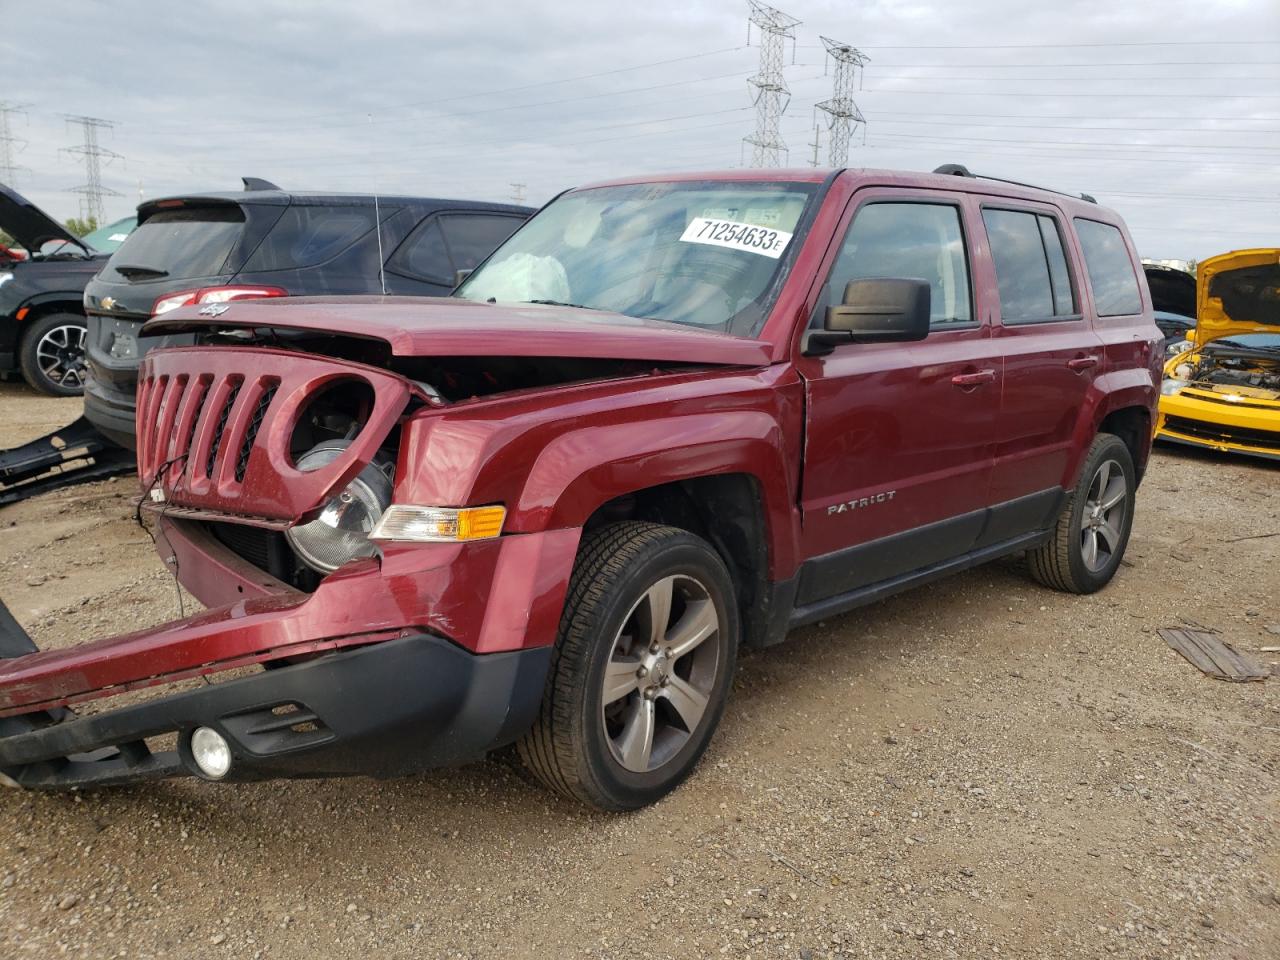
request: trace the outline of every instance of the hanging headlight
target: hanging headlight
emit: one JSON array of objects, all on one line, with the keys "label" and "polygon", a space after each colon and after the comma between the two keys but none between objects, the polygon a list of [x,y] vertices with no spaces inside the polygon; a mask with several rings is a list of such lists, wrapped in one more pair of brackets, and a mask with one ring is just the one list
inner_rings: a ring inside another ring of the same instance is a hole
[{"label": "hanging headlight", "polygon": [[[286,538],[300,559],[310,568],[324,575],[354,559],[374,555],[375,546],[368,537],[391,502],[392,483],[387,471],[376,461],[364,468],[339,495],[327,503],[315,520],[286,529]],[[298,459],[297,466],[302,471],[316,470],[337,459],[347,447],[346,441],[330,441],[316,446]]]}]

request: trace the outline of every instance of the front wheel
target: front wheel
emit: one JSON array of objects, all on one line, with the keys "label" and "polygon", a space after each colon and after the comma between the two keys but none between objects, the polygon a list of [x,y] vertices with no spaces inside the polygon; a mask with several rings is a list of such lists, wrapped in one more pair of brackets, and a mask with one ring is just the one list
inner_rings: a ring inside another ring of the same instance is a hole
[{"label": "front wheel", "polygon": [[605,526],[584,539],[571,581],[540,714],[517,748],[523,764],[544,784],[563,795],[604,810],[630,810],[654,802],[675,788],[694,768],[710,740],[722,714],[734,670],[739,627],[731,580],[723,561],[707,542],[685,530],[648,523],[627,522]]},{"label": "front wheel", "polygon": [[1119,568],[1132,527],[1136,488],[1134,467],[1128,447],[1115,435],[1103,433],[1095,438],[1083,465],[1076,486],[1059,518],[1052,538],[1028,554],[1030,571],[1037,581],[1055,589],[1079,594],[1095,592],[1107,584]]}]

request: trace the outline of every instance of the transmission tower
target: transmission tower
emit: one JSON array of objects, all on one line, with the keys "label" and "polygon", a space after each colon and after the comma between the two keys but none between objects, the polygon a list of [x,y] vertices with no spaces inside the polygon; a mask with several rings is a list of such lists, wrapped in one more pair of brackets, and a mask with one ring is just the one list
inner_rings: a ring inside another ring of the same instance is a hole
[{"label": "transmission tower", "polygon": [[835,64],[832,98],[816,104],[816,109],[829,114],[829,165],[833,167],[843,167],[847,164],[850,136],[855,127],[866,122],[853,97],[858,72],[870,59],[855,48],[826,37],[819,37]]},{"label": "transmission tower", "polygon": [[21,169],[15,160],[15,155],[24,148],[27,141],[12,135],[9,116],[24,112],[23,106],[0,100],[0,182],[12,187],[15,183],[17,170]]},{"label": "transmission tower", "polygon": [[115,159],[122,159],[121,155],[98,145],[98,130],[114,128],[114,122],[97,118],[75,115],[65,115],[66,123],[80,125],[83,131],[83,145],[62,148],[67,152],[83,155],[86,171],[86,183],[78,187],[70,188],[69,192],[81,194],[81,213],[84,218],[93,220],[100,224],[105,220],[103,198],[107,196],[121,196],[118,192],[103,186],[101,179],[101,159],[106,158],[108,162]]},{"label": "transmission tower", "polygon": [[521,204],[524,202],[527,184],[523,183],[511,183],[512,192],[509,197],[514,203]]},{"label": "transmission tower", "polygon": [[794,29],[801,21],[757,0],[748,0],[750,8],[748,34],[753,23],[761,30],[759,72],[747,82],[755,88],[756,132],[743,140],[753,146],[751,166],[755,167],[780,166],[788,151],[780,133],[780,119],[790,101],[790,92],[783,76],[785,40],[789,38],[794,41]]},{"label": "transmission tower", "polygon": [[821,144],[821,129],[819,125],[815,123],[814,130],[814,140],[807,144],[813,149],[812,158],[809,165],[816,168],[819,164],[819,152]]}]

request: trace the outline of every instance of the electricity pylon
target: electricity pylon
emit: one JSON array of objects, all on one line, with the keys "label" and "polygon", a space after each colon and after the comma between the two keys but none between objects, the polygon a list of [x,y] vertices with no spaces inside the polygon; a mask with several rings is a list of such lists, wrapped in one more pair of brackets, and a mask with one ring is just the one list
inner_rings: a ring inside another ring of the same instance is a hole
[{"label": "electricity pylon", "polygon": [[846,165],[851,134],[857,126],[866,122],[853,98],[857,73],[870,59],[853,47],[825,37],[820,37],[828,54],[835,62],[832,98],[816,104],[816,109],[828,113],[829,143],[829,166],[842,167]]},{"label": "electricity pylon", "polygon": [[86,183],[68,190],[82,195],[81,212],[83,217],[101,224],[105,221],[103,196],[121,196],[118,192],[103,186],[101,179],[101,159],[106,158],[108,162],[115,159],[122,159],[121,155],[98,145],[98,129],[111,129],[115,123],[102,119],[77,115],[65,115],[66,122],[81,125],[83,132],[83,145],[62,148],[67,152],[83,155],[86,169]]},{"label": "electricity pylon", "polygon": [[751,165],[755,167],[780,166],[788,151],[780,133],[780,119],[790,101],[790,92],[783,76],[785,40],[789,38],[794,41],[794,29],[801,21],[757,0],[748,0],[750,8],[749,23],[757,26],[761,32],[759,72],[747,81],[755,88],[756,132],[743,140],[753,146]]}]

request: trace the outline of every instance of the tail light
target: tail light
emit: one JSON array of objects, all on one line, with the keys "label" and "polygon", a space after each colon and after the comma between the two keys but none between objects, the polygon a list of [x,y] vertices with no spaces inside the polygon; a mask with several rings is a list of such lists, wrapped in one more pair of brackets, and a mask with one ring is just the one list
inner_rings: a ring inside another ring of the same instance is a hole
[{"label": "tail light", "polygon": [[182,306],[218,303],[247,299],[288,296],[288,292],[283,288],[268,286],[227,285],[175,292],[159,298],[154,302],[151,313],[152,317],[161,315]]}]

